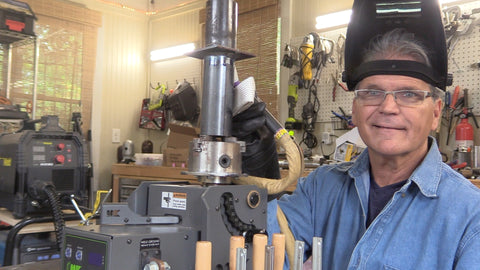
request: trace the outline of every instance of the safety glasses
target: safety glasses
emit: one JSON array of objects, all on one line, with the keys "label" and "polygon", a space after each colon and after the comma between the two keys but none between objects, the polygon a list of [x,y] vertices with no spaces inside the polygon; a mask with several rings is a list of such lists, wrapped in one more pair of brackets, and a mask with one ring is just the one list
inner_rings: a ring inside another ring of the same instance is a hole
[{"label": "safety glasses", "polygon": [[432,96],[432,92],[425,90],[405,90],[387,91],[371,89],[360,89],[354,91],[355,97],[362,105],[371,106],[377,106],[381,104],[385,99],[388,94],[392,94],[397,104],[403,106],[417,106],[421,105],[426,98]]}]

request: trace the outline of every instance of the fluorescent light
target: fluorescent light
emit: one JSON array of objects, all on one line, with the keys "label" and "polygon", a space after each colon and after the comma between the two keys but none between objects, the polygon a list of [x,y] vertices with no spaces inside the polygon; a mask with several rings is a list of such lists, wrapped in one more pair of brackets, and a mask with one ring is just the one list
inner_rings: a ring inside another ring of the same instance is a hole
[{"label": "fluorescent light", "polygon": [[454,2],[459,2],[462,0],[439,0],[440,5],[447,4],[456,3]]},{"label": "fluorescent light", "polygon": [[184,44],[167,48],[155,50],[150,52],[150,59],[151,61],[155,61],[167,59],[176,57],[184,55],[184,54],[192,51],[195,50],[195,44],[193,43],[187,43],[189,44]]},{"label": "fluorescent light", "polygon": [[316,17],[316,29],[324,29],[337,26],[346,25],[349,23],[351,14],[352,14],[352,10],[351,9],[349,10],[345,10],[337,12],[327,14]]}]

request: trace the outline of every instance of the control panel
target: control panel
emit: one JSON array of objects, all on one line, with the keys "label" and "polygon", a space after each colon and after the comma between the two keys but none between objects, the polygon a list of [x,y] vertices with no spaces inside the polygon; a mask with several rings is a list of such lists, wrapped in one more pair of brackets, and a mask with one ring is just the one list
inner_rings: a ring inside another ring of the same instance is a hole
[{"label": "control panel", "polygon": [[54,140],[45,140],[39,139],[32,141],[31,147],[30,145],[31,150],[30,163],[33,166],[62,166],[77,165],[77,147],[73,145],[73,141],[69,140],[64,140],[60,139]]}]

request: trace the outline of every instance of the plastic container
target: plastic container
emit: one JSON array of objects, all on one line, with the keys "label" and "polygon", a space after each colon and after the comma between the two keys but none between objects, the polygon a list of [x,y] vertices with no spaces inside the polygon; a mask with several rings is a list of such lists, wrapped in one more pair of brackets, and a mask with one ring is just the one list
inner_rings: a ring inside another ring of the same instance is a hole
[{"label": "plastic container", "polygon": [[134,157],[135,159],[135,163],[136,165],[155,166],[161,166],[163,162],[163,154],[142,153],[136,153]]}]

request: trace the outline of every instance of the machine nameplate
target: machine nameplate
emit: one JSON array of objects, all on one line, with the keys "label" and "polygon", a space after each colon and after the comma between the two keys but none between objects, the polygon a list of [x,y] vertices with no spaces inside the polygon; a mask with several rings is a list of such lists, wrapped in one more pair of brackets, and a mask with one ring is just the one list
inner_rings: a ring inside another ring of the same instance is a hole
[{"label": "machine nameplate", "polygon": [[159,248],[160,248],[160,239],[158,238],[149,238],[147,239],[142,239],[140,243],[140,250],[144,249]]},{"label": "machine nameplate", "polygon": [[187,206],[187,194],[185,193],[171,192],[162,192],[162,208],[176,209],[181,210],[186,210]]}]

